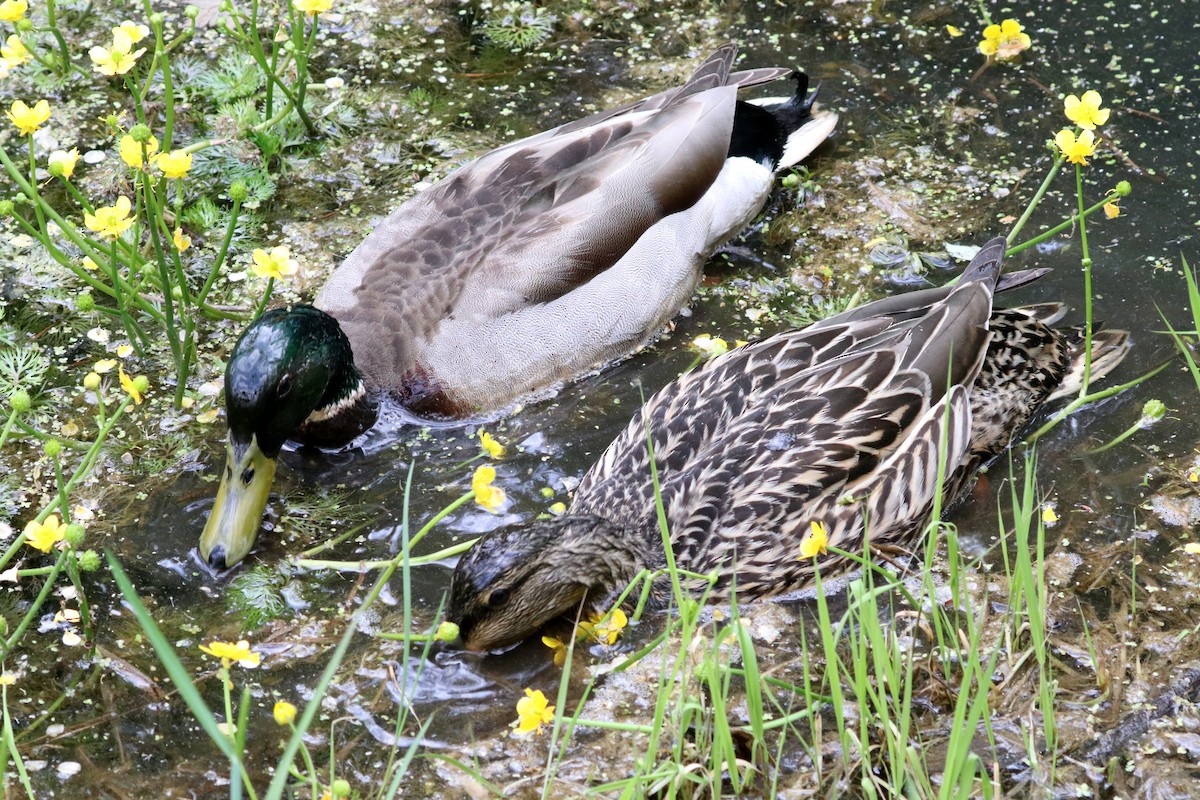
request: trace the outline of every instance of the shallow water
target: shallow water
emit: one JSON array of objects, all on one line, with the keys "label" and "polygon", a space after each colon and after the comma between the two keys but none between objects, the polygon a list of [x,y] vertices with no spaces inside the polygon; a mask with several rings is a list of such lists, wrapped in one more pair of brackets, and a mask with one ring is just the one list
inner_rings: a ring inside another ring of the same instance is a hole
[{"label": "shallow water", "polygon": [[[744,65],[797,64],[822,83],[822,100],[843,115],[838,134],[812,164],[815,179],[870,184],[862,164],[881,158],[884,184],[900,174],[909,193],[955,191],[955,185],[922,184],[921,164],[935,162],[966,178],[993,169],[1030,170],[1017,182],[998,183],[968,234],[939,219],[914,226],[946,237],[912,242],[914,248],[937,250],[944,243],[977,244],[1008,227],[998,218],[1019,214],[1051,161],[1043,144],[1062,124],[1060,94],[1098,88],[1115,113],[1103,132],[1120,151],[1106,150],[1085,172],[1091,197],[1123,178],[1135,186],[1119,219],[1089,223],[1097,320],[1134,332],[1134,352],[1106,384],[1130,379],[1173,354],[1158,311],[1179,327],[1189,324],[1179,253],[1200,261],[1194,246],[1200,213],[1194,191],[1200,148],[1198,25],[1189,9],[1162,1],[1097,11],[1076,5],[1021,16],[1036,44],[1020,66],[995,65],[976,75],[975,22],[968,6],[906,13],[886,5],[879,15],[862,4],[756,4],[739,17],[715,22],[725,36],[743,43]],[[647,396],[693,363],[687,343],[701,332],[733,339],[762,335],[736,302],[753,282],[784,284],[814,251],[847,282],[860,280],[864,241],[887,231],[865,228],[840,234],[832,217],[820,243],[770,245],[754,230],[713,267],[703,295],[658,343],[625,361],[494,419],[432,426],[412,425],[397,409],[352,449],[334,454],[288,451],[282,459],[271,509],[278,520],[282,495],[311,500],[331,486],[364,521],[361,533],[321,558],[384,559],[397,552],[407,476],[414,471],[408,514],[417,526],[466,489],[481,427],[508,443],[510,455],[495,466],[510,501],[500,516],[468,506],[444,520],[420,548],[428,553],[502,525],[529,520],[557,501],[569,502],[569,490]],[[1193,413],[1196,388],[1186,370],[1173,366],[1147,384],[1083,410],[1044,439],[1039,449],[1041,486],[1057,504],[1064,550],[1131,558],[1147,473],[1191,456],[1198,441]],[[485,741],[507,727],[523,687],[553,689],[559,676],[545,647],[533,641],[497,659],[437,651],[402,694],[391,675],[400,673],[401,646],[359,636],[331,694],[345,726],[362,725],[343,750],[352,781],[368,781],[391,737],[398,703],[411,702],[419,716],[434,715],[428,734],[434,748]],[[33,742],[52,762],[68,751],[89,765],[82,776],[60,786],[48,771],[37,778],[43,790],[67,796],[101,795],[112,775],[174,776],[173,795],[218,796],[225,767],[179,703],[137,688],[116,668],[86,684],[96,707],[64,711],[67,733]],[[214,576],[195,559],[194,545],[210,505],[222,449],[216,429],[200,459],[208,469],[186,472],[131,504],[141,512],[109,540],[171,638],[194,669],[202,668],[194,645],[212,638],[239,639],[240,619],[225,606],[230,576]],[[637,91],[649,72],[615,40],[591,40],[560,63],[515,60],[515,74],[486,78],[453,77],[451,86],[511,98],[510,85],[529,85],[512,117],[476,116],[481,147],[504,140],[490,123],[525,133],[566,120],[607,96]],[[267,657],[254,677],[256,704],[268,710],[276,697],[306,699],[340,631],[349,597],[360,598],[373,579],[324,571],[293,576],[283,593],[294,613],[246,634]],[[1081,309],[1084,295],[1078,238],[1056,240],[1013,258],[1011,267],[1051,266],[1053,274],[1008,298],[1014,303],[1059,299]],[[1001,462],[952,517],[969,548],[981,553],[996,536],[995,498],[1008,467]],[[170,689],[153,668],[131,618],[103,596],[114,588],[101,578],[95,592],[110,620],[99,628],[100,643]],[[312,210],[294,199],[321,196],[315,187],[336,179],[337,156],[280,190],[273,222],[284,227],[312,219]],[[431,625],[449,581],[451,563],[413,569],[414,630]],[[320,542],[320,534],[294,525],[295,539],[266,532],[245,568],[274,563]],[[1169,418],[1102,455],[1085,452],[1131,426],[1150,397],[1171,407]],[[1064,174],[1026,229],[1031,233],[1058,222],[1073,204],[1073,181]],[[266,712],[252,721],[252,765],[260,769],[274,760],[276,735]],[[358,205],[364,219],[386,213],[388,194],[361,184],[343,205]],[[644,22],[665,55],[681,56],[685,49],[666,18]],[[396,578],[376,626],[398,630],[401,583]],[[403,141],[383,112],[356,144],[377,134],[383,149]],[[394,18],[385,13],[371,34],[384,59]],[[1115,599],[1106,591],[1079,595],[1103,619]],[[1149,571],[1166,565],[1172,549],[1161,544],[1143,553]],[[789,209],[790,195],[781,191],[769,207],[768,226]],[[387,92],[407,85],[381,68],[377,77]],[[898,290],[884,281],[865,279],[873,294]],[[796,651],[786,637],[777,647],[781,659]],[[207,682],[206,698],[219,704],[218,684]],[[944,25],[956,24],[968,34],[951,40]]]}]

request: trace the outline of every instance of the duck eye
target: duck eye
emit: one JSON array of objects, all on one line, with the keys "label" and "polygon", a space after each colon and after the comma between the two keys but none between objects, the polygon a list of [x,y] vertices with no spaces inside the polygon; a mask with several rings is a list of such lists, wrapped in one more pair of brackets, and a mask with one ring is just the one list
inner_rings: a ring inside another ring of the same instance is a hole
[{"label": "duck eye", "polygon": [[496,608],[505,604],[509,597],[511,591],[507,588],[497,588],[489,594],[486,601],[486,605],[492,608]]},{"label": "duck eye", "polygon": [[281,398],[287,395],[291,391],[293,384],[291,373],[283,375],[277,386],[277,396]]}]

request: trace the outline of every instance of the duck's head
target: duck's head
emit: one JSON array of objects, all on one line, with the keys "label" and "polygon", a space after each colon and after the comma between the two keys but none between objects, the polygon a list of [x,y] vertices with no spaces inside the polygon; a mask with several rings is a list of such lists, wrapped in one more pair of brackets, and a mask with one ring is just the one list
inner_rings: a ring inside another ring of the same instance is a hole
[{"label": "duck's head", "polygon": [[601,518],[583,515],[568,515],[522,527],[499,530],[485,535],[458,562],[452,580],[447,619],[458,624],[463,645],[469,650],[482,651],[506,647],[525,639],[559,616],[574,616],[582,603],[586,611],[599,609],[614,592],[624,588],[647,564],[648,556],[643,538]]},{"label": "duck's head", "polygon": [[374,423],[374,409],[366,399],[362,378],[354,365],[351,345],[335,319],[310,305],[268,310],[250,325],[236,343],[225,373],[225,400],[229,430],[226,463],[214,507],[199,543],[201,556],[215,568],[230,568],[244,558],[254,543],[272,483],[277,456],[288,438],[326,445],[343,444]]}]

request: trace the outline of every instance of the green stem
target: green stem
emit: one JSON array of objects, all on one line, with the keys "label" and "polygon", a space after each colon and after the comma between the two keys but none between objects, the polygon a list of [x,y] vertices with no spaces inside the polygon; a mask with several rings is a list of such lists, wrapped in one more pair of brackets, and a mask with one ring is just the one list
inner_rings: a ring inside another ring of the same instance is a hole
[{"label": "green stem", "polygon": [[201,289],[196,298],[196,305],[203,307],[210,291],[220,273],[226,259],[235,230],[241,206],[241,202],[235,199],[230,213],[226,231],[219,250],[207,277]]},{"label": "green stem", "polygon": [[1093,357],[1092,346],[1093,338],[1092,262],[1089,252],[1086,227],[1086,219],[1084,215],[1084,201],[1082,171],[1082,165],[1076,164],[1077,201],[1079,214],[1079,227],[1082,251],[1082,264],[1084,271],[1085,320],[1084,369],[1079,397],[1087,396],[1090,383]]},{"label": "green stem", "polygon": [[1060,154],[1030,202],[1012,230],[1006,238],[1010,245],[1023,228],[1046,193],[1052,180],[1056,176],[1065,160],[1064,156]]},{"label": "green stem", "polygon": [[1128,382],[1075,399],[1031,435],[1025,438],[1025,445],[1032,446],[1042,436],[1046,434],[1074,411],[1089,403],[1104,399],[1138,385],[1162,371],[1173,362],[1166,361],[1147,373]]},{"label": "green stem", "polygon": [[274,277],[270,277],[262,299],[253,315],[252,319],[258,319],[265,310],[273,292],[274,285],[275,281]]},{"label": "green stem", "polygon": [[1024,242],[1007,249],[1006,256],[1011,256],[1036,245],[1072,227],[1080,222],[1081,218],[1089,217],[1101,209],[1116,197],[1115,193],[1110,192],[1105,198],[1085,210],[1082,216],[1073,215],[1053,228],[1047,230]]},{"label": "green stem", "polygon": [[58,43],[60,52],[61,65],[58,71],[60,75],[66,75],[67,71],[71,68],[70,51],[64,38],[59,30],[56,15],[56,7],[55,0],[47,0],[46,5],[48,28],[52,33]]},{"label": "green stem", "polygon": [[37,184],[36,171],[36,160],[34,147],[33,136],[31,135],[27,137],[28,144],[30,179],[29,186],[34,189],[35,195],[32,197],[35,213],[37,217],[39,229],[43,235],[48,237],[45,216],[42,209],[42,203],[38,202],[40,198],[36,193]]}]

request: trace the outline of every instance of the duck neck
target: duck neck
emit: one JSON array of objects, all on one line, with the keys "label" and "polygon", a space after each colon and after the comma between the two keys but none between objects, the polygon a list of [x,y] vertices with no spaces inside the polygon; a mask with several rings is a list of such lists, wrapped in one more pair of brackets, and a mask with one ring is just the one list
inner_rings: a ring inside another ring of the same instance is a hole
[{"label": "duck neck", "polygon": [[607,611],[612,599],[644,571],[660,569],[665,563],[659,539],[596,515],[587,514],[563,516],[556,522],[571,533],[559,548],[547,548],[547,555],[560,562],[560,569],[574,572],[573,583],[586,587],[587,604],[594,611]]},{"label": "duck neck", "polygon": [[350,356],[339,363],[339,367],[328,383],[326,391],[316,409],[304,420],[295,438],[302,443],[325,447],[337,447],[347,443],[370,428],[376,421],[378,414],[377,406],[367,389],[361,374]]}]

